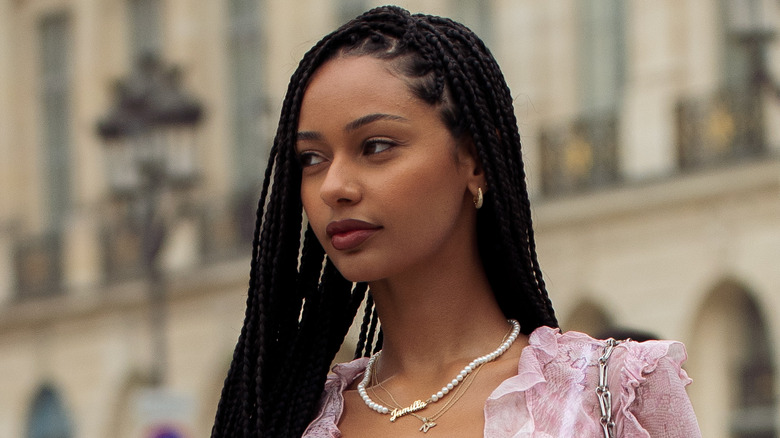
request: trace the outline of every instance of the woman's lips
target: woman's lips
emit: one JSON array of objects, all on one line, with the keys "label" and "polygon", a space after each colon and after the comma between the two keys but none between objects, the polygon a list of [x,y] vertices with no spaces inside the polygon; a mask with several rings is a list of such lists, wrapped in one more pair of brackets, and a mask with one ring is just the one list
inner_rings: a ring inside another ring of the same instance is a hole
[{"label": "woman's lips", "polygon": [[382,227],[370,223],[354,219],[349,219],[331,222],[326,229],[326,233],[331,239],[332,246],[337,250],[350,250],[355,248],[360,245],[378,231]]}]

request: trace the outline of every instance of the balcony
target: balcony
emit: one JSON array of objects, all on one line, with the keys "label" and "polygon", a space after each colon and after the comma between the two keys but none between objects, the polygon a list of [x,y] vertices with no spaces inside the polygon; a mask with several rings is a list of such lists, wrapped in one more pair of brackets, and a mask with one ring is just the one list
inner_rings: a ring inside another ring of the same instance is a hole
[{"label": "balcony", "polygon": [[205,261],[215,261],[250,253],[253,232],[255,225],[255,216],[259,194],[252,190],[247,190],[235,195],[232,201],[220,206],[201,211],[200,218],[200,246],[202,250],[202,255]]},{"label": "balcony", "polygon": [[[197,257],[204,263],[209,263],[222,261],[250,253],[252,233],[255,225],[254,217],[258,197],[254,192],[249,195],[242,196],[236,195],[232,202],[226,202],[219,205],[215,204],[191,206],[188,214],[194,214],[197,228],[196,246],[200,248],[200,253]],[[107,284],[116,283],[139,278],[145,275],[144,235],[145,231],[140,222],[129,216],[127,211],[119,209],[105,216],[105,222],[101,228],[102,267]]]},{"label": "balcony", "polygon": [[542,164],[542,189],[545,196],[553,196],[579,192],[612,184],[619,179],[617,157],[617,120],[615,112],[606,114],[586,115],[567,123],[542,129],[540,141]]},{"label": "balcony", "polygon": [[62,238],[59,232],[53,231],[39,236],[21,239],[16,242],[14,253],[14,266],[16,277],[17,298],[21,300],[59,295],[63,291],[62,282]]},{"label": "balcony", "polygon": [[763,122],[763,113],[758,96],[753,93],[731,89],[721,89],[708,96],[681,99],[678,103],[676,110],[678,163],[681,170],[714,167],[744,160],[764,154],[766,150]]},{"label": "balcony", "polygon": [[144,270],[143,261],[143,230],[137,225],[128,220],[115,220],[105,224],[101,231],[101,240],[103,252],[103,268],[107,282],[112,283],[124,281],[143,275]]}]

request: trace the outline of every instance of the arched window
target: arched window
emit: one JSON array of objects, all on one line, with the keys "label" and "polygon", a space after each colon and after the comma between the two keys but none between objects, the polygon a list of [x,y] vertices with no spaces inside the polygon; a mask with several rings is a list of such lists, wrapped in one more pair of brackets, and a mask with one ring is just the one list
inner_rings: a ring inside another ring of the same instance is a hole
[{"label": "arched window", "polygon": [[772,348],[762,310],[757,302],[745,288],[732,282],[724,282],[713,291],[704,303],[694,321],[693,341],[688,345],[690,357],[687,368],[692,377],[700,384],[691,385],[689,392],[698,416],[703,436],[718,436],[736,438],[777,438],[776,409],[774,392],[775,384],[775,374]]},{"label": "arched window", "polygon": [[49,385],[45,385],[40,389],[33,402],[28,420],[27,433],[26,438],[69,438],[73,437],[72,426],[66,410],[56,390]]}]

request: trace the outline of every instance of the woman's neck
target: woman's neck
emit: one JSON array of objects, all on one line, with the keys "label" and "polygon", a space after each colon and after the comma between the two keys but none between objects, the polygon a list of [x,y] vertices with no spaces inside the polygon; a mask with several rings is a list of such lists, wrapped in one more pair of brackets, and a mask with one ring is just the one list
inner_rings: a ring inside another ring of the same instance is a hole
[{"label": "woman's neck", "polygon": [[371,283],[371,289],[382,325],[383,337],[383,347],[381,371],[385,377],[401,374],[435,378],[440,374],[448,374],[451,368],[461,366],[464,359],[470,360],[491,351],[497,347],[510,327],[497,303],[481,264],[476,262],[447,267],[405,272],[402,278]]}]

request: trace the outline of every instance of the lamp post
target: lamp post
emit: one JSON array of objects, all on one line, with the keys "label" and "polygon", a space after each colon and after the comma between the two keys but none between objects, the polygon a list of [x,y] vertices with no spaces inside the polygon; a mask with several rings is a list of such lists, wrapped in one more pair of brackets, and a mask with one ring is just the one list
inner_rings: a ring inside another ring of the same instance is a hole
[{"label": "lamp post", "polygon": [[203,112],[201,104],[181,88],[180,70],[163,66],[158,58],[152,55],[141,56],[134,71],[126,78],[115,83],[113,106],[97,124],[97,130],[106,147],[108,177],[112,193],[116,198],[129,207],[130,220],[142,230],[142,257],[144,272],[147,277],[153,341],[152,383],[156,386],[164,385],[167,362],[166,323],[166,287],[158,255],[167,235],[170,212],[170,200],[194,187],[198,179],[196,161],[196,128],[202,117]]}]

